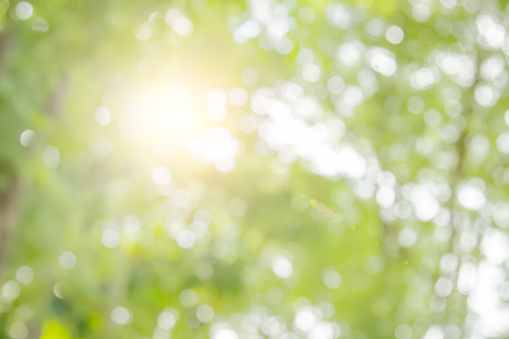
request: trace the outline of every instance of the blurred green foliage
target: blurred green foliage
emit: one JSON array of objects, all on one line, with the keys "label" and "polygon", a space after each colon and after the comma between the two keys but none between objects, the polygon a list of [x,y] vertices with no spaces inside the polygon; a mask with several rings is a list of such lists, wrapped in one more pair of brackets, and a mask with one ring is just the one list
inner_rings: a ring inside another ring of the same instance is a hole
[{"label": "blurred green foliage", "polygon": [[508,235],[509,134],[507,57],[509,53],[508,10],[504,1],[451,0],[313,1],[281,0],[224,1],[206,0],[175,1],[0,1],[0,338],[100,338],[298,338],[321,339],[344,338],[503,338],[509,335]]}]

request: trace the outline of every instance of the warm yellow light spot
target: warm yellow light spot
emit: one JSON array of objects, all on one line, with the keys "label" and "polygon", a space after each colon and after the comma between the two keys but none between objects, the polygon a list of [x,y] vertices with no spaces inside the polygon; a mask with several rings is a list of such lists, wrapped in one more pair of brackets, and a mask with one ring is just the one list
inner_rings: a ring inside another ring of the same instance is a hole
[{"label": "warm yellow light spot", "polygon": [[352,226],[350,227],[351,231],[356,231],[357,227],[356,226]]},{"label": "warm yellow light spot", "polygon": [[162,87],[152,86],[143,87],[128,95],[125,99],[126,103],[125,114],[122,118],[121,123],[121,127],[137,142],[144,142],[163,139],[169,136],[178,141],[187,141],[194,137],[199,130],[198,125],[200,114],[202,109],[198,104],[200,101],[191,94],[190,88],[184,85],[176,84]]},{"label": "warm yellow light spot", "polygon": [[324,214],[325,216],[330,217],[331,217],[333,213],[332,209],[328,207],[328,208],[325,209]]},{"label": "warm yellow light spot", "polygon": [[115,82],[119,83],[123,81],[125,78],[123,74],[119,73],[118,73],[116,74],[115,74],[114,78]]},{"label": "warm yellow light spot", "polygon": [[333,221],[337,223],[340,223],[342,220],[343,219],[341,214],[337,213],[335,213],[333,217]]},{"label": "warm yellow light spot", "polygon": [[319,202],[315,199],[311,199],[309,202],[312,207],[315,207],[318,203]]},{"label": "warm yellow light spot", "polygon": [[51,320],[44,323],[42,332],[41,339],[69,339],[72,337],[71,336],[67,328],[63,326],[56,321]]}]

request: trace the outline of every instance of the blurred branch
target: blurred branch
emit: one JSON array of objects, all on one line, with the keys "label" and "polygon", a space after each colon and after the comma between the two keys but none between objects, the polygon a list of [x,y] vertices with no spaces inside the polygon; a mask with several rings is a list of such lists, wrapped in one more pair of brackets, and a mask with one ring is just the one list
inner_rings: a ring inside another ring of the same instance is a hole
[{"label": "blurred branch", "polygon": [[[12,179],[12,183],[8,189],[0,195],[0,283],[2,280],[2,275],[5,269],[6,264],[9,251],[9,246],[11,242],[12,236],[16,231],[18,220],[18,212],[24,185],[19,175],[13,175]],[[55,117],[61,108],[68,94],[69,88],[69,77],[65,72],[58,86],[54,91],[47,102],[46,109],[46,113],[51,117]],[[4,33],[0,34],[0,68],[2,63],[6,49],[6,42],[7,38],[3,37]]]},{"label": "blurred branch", "polygon": [[8,189],[0,195],[0,272],[0,281],[2,281],[2,274],[5,268],[9,245],[12,233],[14,233],[17,224],[18,214],[18,209],[21,193],[21,184],[19,178],[16,176]]},{"label": "blurred branch", "polygon": [[[15,227],[17,219],[17,208],[20,192],[20,187],[19,182],[15,176],[13,181],[6,191],[0,193],[0,283],[2,280],[2,274],[4,270],[4,266],[6,261],[7,248],[9,243],[10,235]],[[0,33],[0,69],[3,68],[4,62],[9,40],[9,33],[5,31]]]},{"label": "blurred branch", "polygon": [[[457,232],[455,226],[455,211],[457,204],[457,188],[460,183],[465,177],[464,168],[469,137],[469,119],[475,112],[475,89],[478,85],[480,81],[480,69],[483,59],[481,52],[478,47],[476,50],[476,59],[475,78],[473,83],[463,97],[463,113],[462,115],[465,120],[465,125],[457,141],[455,146],[458,157],[456,165],[451,174],[449,182],[449,185],[451,189],[451,195],[449,200],[447,203],[447,207],[451,214],[451,218],[450,222],[451,228],[451,236],[449,240],[447,251],[449,253],[455,253],[455,240],[457,236]],[[451,282],[456,288],[459,275],[451,272],[450,279]],[[435,284],[440,278],[440,266],[439,264],[434,277]],[[445,298],[449,300],[455,294],[451,294]]]},{"label": "blurred branch", "polygon": [[451,220],[452,234],[449,241],[448,249],[451,254],[454,250],[454,240],[456,235],[456,231],[454,225],[454,212],[457,201],[457,187],[464,178],[464,174],[463,170],[464,166],[469,136],[469,118],[474,112],[474,93],[476,88],[480,81],[479,71],[482,61],[480,50],[477,50],[476,60],[475,79],[472,85],[464,97],[463,104],[463,116],[465,119],[465,125],[457,141],[455,146],[458,156],[456,166],[451,175],[449,184],[451,189],[451,195],[449,200],[447,206],[451,213]]},{"label": "blurred branch", "polygon": [[3,66],[4,60],[10,37],[9,33],[5,31],[0,33],[0,70]]},{"label": "blurred branch", "polygon": [[55,117],[58,113],[68,97],[70,85],[70,81],[68,73],[64,72],[57,87],[49,98],[46,104],[46,113],[51,117]]}]

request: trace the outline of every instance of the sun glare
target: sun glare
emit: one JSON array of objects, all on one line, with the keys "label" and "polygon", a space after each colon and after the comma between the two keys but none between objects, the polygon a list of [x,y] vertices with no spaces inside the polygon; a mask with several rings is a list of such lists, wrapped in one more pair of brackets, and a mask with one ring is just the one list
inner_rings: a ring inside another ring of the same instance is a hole
[{"label": "sun glare", "polygon": [[104,105],[97,108],[95,114],[96,122],[101,126],[112,125],[122,140],[134,151],[133,155],[147,163],[156,164],[178,154],[180,167],[195,166],[199,164],[213,164],[218,171],[228,172],[234,169],[236,156],[240,153],[242,146],[227,127],[229,121],[228,112],[234,106],[242,106],[247,102],[248,94],[242,87],[222,88],[205,75],[201,77],[161,66],[161,72],[150,71],[131,80],[123,80],[112,89]]},{"label": "sun glare", "polygon": [[135,131],[137,138],[144,139],[161,138],[180,139],[185,140],[193,136],[199,129],[200,117],[202,110],[199,105],[199,101],[196,95],[192,95],[189,87],[184,85],[171,85],[161,88],[143,88],[132,94],[127,94],[125,110],[123,116],[124,120],[129,126],[135,128],[125,128],[130,132]]}]

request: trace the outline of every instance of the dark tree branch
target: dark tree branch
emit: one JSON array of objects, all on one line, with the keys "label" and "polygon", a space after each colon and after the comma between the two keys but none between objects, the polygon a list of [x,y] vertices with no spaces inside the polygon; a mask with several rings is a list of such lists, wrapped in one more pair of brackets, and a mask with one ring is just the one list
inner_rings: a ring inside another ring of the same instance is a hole
[{"label": "dark tree branch", "polygon": [[[18,212],[24,185],[22,180],[19,175],[13,175],[11,179],[11,184],[7,190],[0,195],[0,283],[2,280],[2,276],[7,264],[10,244],[12,241],[12,235],[16,232],[18,221]],[[58,86],[49,98],[46,105],[46,113],[51,117],[56,117],[68,95],[69,89],[69,77],[65,72]],[[3,38],[0,37],[0,66],[4,57],[6,44],[2,44]]]},{"label": "dark tree branch", "polygon": [[457,202],[457,187],[464,178],[465,177],[464,170],[465,161],[467,149],[467,144],[469,140],[469,119],[474,113],[475,108],[474,95],[475,89],[480,81],[480,77],[479,72],[482,61],[481,53],[478,51],[476,56],[477,60],[475,79],[468,91],[463,98],[463,114],[466,124],[461,133],[457,141],[455,146],[458,157],[456,165],[451,175],[449,183],[451,190],[451,195],[449,201],[447,202],[447,206],[451,213],[451,220],[452,234],[450,238],[448,248],[449,252],[454,252],[454,240],[457,234],[454,224],[454,214]]},{"label": "dark tree branch", "polygon": [[7,190],[0,195],[0,273],[0,281],[2,281],[2,274],[4,271],[6,265],[8,250],[10,243],[11,236],[15,231],[18,219],[18,209],[21,193],[21,184],[19,178],[16,176]]}]

